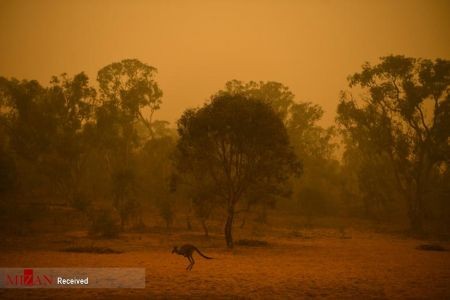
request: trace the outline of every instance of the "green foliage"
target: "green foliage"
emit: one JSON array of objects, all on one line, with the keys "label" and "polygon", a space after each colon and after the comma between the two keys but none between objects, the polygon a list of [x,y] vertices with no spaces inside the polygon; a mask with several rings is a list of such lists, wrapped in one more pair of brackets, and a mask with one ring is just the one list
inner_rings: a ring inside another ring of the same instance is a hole
[{"label": "green foliage", "polygon": [[71,78],[64,74],[59,77],[53,77],[50,87],[44,88],[35,81],[18,81],[14,79],[9,80],[2,78],[0,86],[1,93],[6,109],[2,120],[9,138],[11,150],[19,156],[29,167],[45,175],[47,180],[53,183],[51,189],[70,204],[74,204],[75,195],[79,192],[86,154],[90,145],[84,140],[84,127],[91,121],[95,99],[95,90],[89,86],[88,78],[83,72]]},{"label": "green foliage", "polygon": [[129,222],[131,217],[137,216],[139,211],[140,205],[136,197],[136,180],[135,175],[132,169],[128,168],[126,169],[117,170],[113,175],[112,184],[113,204],[114,208],[118,211],[121,221],[121,227],[123,230]]},{"label": "green foliage", "polygon": [[42,86],[37,81],[0,78],[0,214],[22,220],[19,231],[25,232],[33,218],[36,201],[44,208],[53,203],[69,205],[87,214],[99,204],[106,204],[114,208],[114,213],[105,211],[92,219],[92,232],[103,236],[115,236],[121,224],[123,229],[132,221],[142,224],[142,211],[151,206],[170,228],[180,208],[190,207],[208,235],[207,222],[222,208],[226,213],[225,235],[228,247],[233,245],[231,231],[236,213],[258,209],[260,221],[266,221],[267,211],[284,201],[291,211],[298,199],[300,213],[309,217],[348,214],[380,220],[403,211],[400,198],[407,203],[412,228],[420,229],[423,221],[441,220],[438,225],[450,228],[448,189],[450,153],[449,135],[450,129],[449,62],[445,60],[414,59],[402,56],[387,56],[376,65],[364,64],[360,72],[349,77],[349,86],[365,93],[361,99],[355,99],[351,92],[343,92],[338,109],[337,121],[346,148],[341,166],[334,158],[336,134],[334,127],[325,128],[319,125],[324,112],[320,106],[309,102],[298,102],[290,89],[279,82],[230,81],[202,107],[185,111],[178,123],[177,133],[164,121],[152,120],[162,101],[162,92],[155,79],[156,69],[135,59],[128,59],[107,65],[98,72],[98,90],[92,87],[84,72],[71,77],[65,74],[52,78],[49,86]]},{"label": "green foliage", "polygon": [[[114,202],[114,206],[118,211],[121,218],[121,225],[123,229],[129,221],[130,217],[135,216],[139,210],[140,204],[137,197],[137,182],[135,161],[136,157],[135,153],[143,139],[139,134],[139,127],[142,123],[149,131],[151,138],[155,137],[152,121],[153,114],[160,106],[162,94],[154,77],[156,69],[135,59],[127,59],[107,66],[98,71],[98,80],[100,87],[100,96],[102,104],[97,111],[97,122],[96,126],[99,145],[106,154],[107,168],[110,175]],[[144,109],[150,110],[150,115],[148,119],[144,117]],[[161,124],[157,123],[157,130],[164,128]]]},{"label": "green foliage", "polygon": [[307,102],[295,102],[295,96],[288,87],[280,83],[271,81],[265,82],[256,82],[252,81],[245,83],[237,80],[233,80],[226,83],[225,89],[218,92],[217,95],[242,95],[249,98],[258,99],[270,105],[281,118],[287,129],[291,142],[294,146],[298,155],[303,159],[307,156],[313,157],[330,158],[334,149],[334,145],[331,141],[334,135],[334,131],[333,127],[325,129],[316,124],[323,117],[323,111],[320,106]]},{"label": "green foliage", "polygon": [[[448,168],[450,148],[449,140],[450,128],[449,118],[450,114],[450,98],[449,94],[450,78],[450,62],[438,59],[434,61],[423,59],[417,59],[400,56],[383,57],[378,65],[372,66],[367,63],[362,66],[363,70],[349,78],[350,87],[358,86],[368,93],[361,101],[356,101],[350,93],[343,93],[338,109],[338,120],[347,144],[347,151],[355,145],[363,160],[359,170],[360,176],[360,187],[364,193],[374,201],[389,197],[391,187],[387,186],[383,180],[372,181],[371,177],[394,178],[396,191],[404,197],[409,206],[409,215],[412,229],[417,232],[422,230],[426,207],[425,201],[427,192],[430,186],[430,176],[433,171],[443,164]],[[380,161],[391,168],[376,170],[375,166],[370,167],[370,162]],[[381,174],[386,171],[390,174]]]},{"label": "green foliage", "polygon": [[[154,78],[156,72],[156,68],[145,64],[136,59],[126,59],[119,62],[113,63],[99,70],[97,78],[100,86],[100,93],[101,97],[105,103],[108,112],[113,115],[116,120],[123,125],[135,122],[138,119],[146,125],[153,135],[152,124],[152,117],[154,112],[159,109],[161,102],[162,92]],[[149,119],[145,118],[142,111],[144,109],[149,109],[150,115]]]},{"label": "green foliage", "polygon": [[169,197],[165,197],[159,199],[156,204],[157,204],[158,212],[161,217],[164,221],[167,229],[170,229],[173,223],[175,214],[174,207],[174,200]]},{"label": "green foliage", "polygon": [[180,172],[191,176],[195,179],[201,178],[204,173],[212,180],[213,187],[227,211],[228,215],[226,230],[226,240],[229,247],[233,246],[231,232],[235,206],[250,188],[263,184],[268,187],[268,192],[272,194],[279,194],[280,185],[284,184],[291,174],[300,172],[300,165],[290,145],[286,130],[282,121],[269,105],[262,101],[241,95],[234,95],[224,94],[213,98],[211,102],[198,109],[186,111],[178,122],[178,130],[180,137],[177,146],[178,154],[176,163]]},{"label": "green foliage", "polygon": [[288,133],[295,148],[299,156],[307,160],[327,160],[332,159],[332,156],[335,149],[335,144],[332,142],[335,132],[333,127],[323,128],[317,125],[317,122],[323,117],[323,111],[321,107],[308,102],[293,104],[290,110],[291,116],[287,122]]},{"label": "green foliage", "polygon": [[174,137],[170,135],[165,134],[170,132],[165,130],[161,132],[155,129],[155,137],[146,142],[146,143],[139,153],[137,160],[139,167],[137,169],[139,173],[139,181],[143,183],[140,186],[140,196],[151,204],[157,211],[159,215],[164,221],[167,228],[171,227],[174,220],[175,212],[174,208],[176,195],[172,195],[176,189],[176,184],[173,174],[173,170],[171,156],[175,148],[175,142]]},{"label": "green foliage", "polygon": [[198,110],[187,110],[178,123],[178,129],[180,136],[178,144],[179,156],[178,165],[181,171],[194,173],[205,172],[213,178],[218,194],[232,202],[236,202],[239,198],[249,187],[267,179],[265,183],[273,186],[288,179],[291,172],[299,172],[299,164],[289,144],[287,133],[282,122],[267,105],[260,101],[239,96],[220,96],[213,99],[211,103]]},{"label": "green foliage", "polygon": [[[258,99],[270,105],[281,118],[286,127],[290,142],[297,156],[301,158],[303,163],[303,173],[300,179],[293,180],[294,194],[298,194],[302,188],[311,188],[327,190],[327,198],[330,205],[337,200],[336,194],[339,187],[336,181],[336,164],[333,160],[333,156],[336,146],[333,140],[335,136],[334,127],[324,128],[316,124],[323,117],[323,111],[320,106],[307,102],[297,102],[294,95],[287,86],[277,82],[252,82],[244,83],[235,79],[226,83],[224,91],[219,91],[218,95],[244,95]],[[276,200],[267,193],[263,188],[259,191],[253,190],[251,195],[247,196],[246,211],[256,205],[260,205],[263,219],[267,208],[273,207]],[[285,190],[281,192],[288,195],[291,191]]]},{"label": "green foliage", "polygon": [[225,89],[218,92],[216,96],[227,95],[239,95],[254,99],[258,99],[270,105],[280,117],[284,121],[289,118],[291,108],[294,104],[294,94],[290,91],[288,87],[278,82],[269,81],[264,83],[263,81],[257,82],[251,81],[246,83],[236,80],[226,82]]},{"label": "green foliage", "polygon": [[210,217],[214,209],[218,207],[220,199],[216,195],[216,193],[211,183],[208,184],[206,181],[201,181],[204,183],[192,192],[192,201],[194,209],[195,214],[201,222],[207,221]]},{"label": "green foliage", "polygon": [[15,162],[13,156],[4,149],[0,148],[0,199],[3,199],[9,193],[13,191],[17,182],[17,175]]}]

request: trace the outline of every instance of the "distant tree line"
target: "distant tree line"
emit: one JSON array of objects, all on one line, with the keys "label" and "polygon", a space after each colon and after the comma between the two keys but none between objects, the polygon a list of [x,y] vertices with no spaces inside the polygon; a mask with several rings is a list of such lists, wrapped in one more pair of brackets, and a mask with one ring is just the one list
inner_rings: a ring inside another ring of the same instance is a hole
[{"label": "distant tree line", "polygon": [[450,62],[446,60],[417,59],[401,56],[382,57],[380,63],[374,66],[367,63],[363,65],[362,71],[349,77],[350,87],[358,87],[363,93],[361,97],[355,97],[351,92],[343,93],[339,104],[337,121],[340,126],[345,143],[344,166],[357,174],[358,195],[362,198],[367,210],[375,214],[386,208],[389,203],[396,202],[400,199],[405,203],[411,229],[415,232],[422,232],[427,221],[436,220],[448,230],[450,223],[450,99],[449,91],[450,83]]},{"label": "distant tree line", "polygon": [[[146,226],[144,213],[156,213],[169,229],[179,218],[186,218],[187,228],[192,227],[191,219],[195,217],[207,237],[211,218],[223,218],[223,233],[228,247],[233,247],[233,227],[238,217],[243,227],[251,212],[258,214],[257,220],[249,221],[267,222],[268,212],[278,206],[298,216],[303,216],[309,225],[314,218],[325,216],[344,218],[353,217],[387,223],[398,220],[405,214],[413,232],[422,233],[430,229],[450,233],[450,137],[449,61],[407,58],[403,56],[382,57],[377,65],[363,64],[362,71],[349,77],[350,90],[343,92],[337,110],[336,126],[325,128],[318,124],[324,113],[321,107],[315,104],[297,101],[289,88],[278,82],[229,81],[201,107],[187,109],[178,121],[176,129],[154,117],[162,102],[163,94],[155,78],[157,70],[135,59],[128,59],[106,66],[98,71],[97,84],[93,85],[84,72],[71,77],[66,74],[53,77],[49,86],[43,86],[35,80],[0,79],[0,218],[21,228],[38,216],[38,210],[60,205],[78,211],[92,223],[92,228],[117,228],[122,231]],[[342,160],[337,157],[340,143],[344,152]]]}]

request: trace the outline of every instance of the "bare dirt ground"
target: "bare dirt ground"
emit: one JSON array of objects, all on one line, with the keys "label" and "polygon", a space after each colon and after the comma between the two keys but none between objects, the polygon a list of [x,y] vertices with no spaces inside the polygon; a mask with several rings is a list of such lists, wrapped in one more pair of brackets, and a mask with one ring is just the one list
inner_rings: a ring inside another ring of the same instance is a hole
[{"label": "bare dirt ground", "polygon": [[[4,239],[0,249],[0,267],[146,267],[146,289],[72,289],[52,290],[48,289],[18,290],[0,290],[0,299],[22,299],[26,298],[41,299],[94,298],[98,299],[123,298],[161,298],[165,299],[210,298],[292,299],[307,298],[354,299],[450,299],[450,252],[421,251],[414,248],[425,241],[372,233],[352,232],[350,238],[342,239],[334,230],[311,230],[298,235],[287,235],[274,238],[265,238],[269,245],[261,248],[238,247],[232,251],[224,249],[222,237],[218,235],[207,240],[198,234],[178,233],[167,234],[157,233],[135,233],[126,235],[117,240],[88,240],[83,232],[71,232],[57,238],[53,236]],[[194,255],[196,263],[192,271],[185,271],[188,261],[183,257],[171,254],[171,246],[186,241],[196,244],[206,254],[216,259],[206,260]],[[92,245],[110,247],[125,252],[120,254],[68,253],[59,251],[70,245]]]}]

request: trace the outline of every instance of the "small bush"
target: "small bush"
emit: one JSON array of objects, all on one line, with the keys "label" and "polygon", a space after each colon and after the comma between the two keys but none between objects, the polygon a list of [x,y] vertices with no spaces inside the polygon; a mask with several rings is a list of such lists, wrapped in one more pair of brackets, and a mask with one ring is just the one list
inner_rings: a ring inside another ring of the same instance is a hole
[{"label": "small bush", "polygon": [[118,223],[113,216],[112,212],[107,210],[103,210],[93,215],[91,218],[90,235],[97,236],[105,238],[114,238],[118,237],[120,231],[120,227]]}]

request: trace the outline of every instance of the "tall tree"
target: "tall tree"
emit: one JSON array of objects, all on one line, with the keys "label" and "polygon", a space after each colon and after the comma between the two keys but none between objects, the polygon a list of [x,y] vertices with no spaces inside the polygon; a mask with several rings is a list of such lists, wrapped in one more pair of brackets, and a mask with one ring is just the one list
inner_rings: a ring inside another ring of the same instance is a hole
[{"label": "tall tree", "polygon": [[[134,154],[141,141],[139,134],[139,124],[145,125],[150,133],[150,137],[154,138],[154,131],[152,119],[154,112],[160,107],[162,92],[154,78],[156,72],[156,68],[143,63],[136,59],[127,59],[108,65],[98,71],[98,79],[100,90],[100,99],[102,103],[97,112],[97,123],[98,141],[106,155],[107,164],[111,177],[112,189],[115,207],[119,212],[123,228],[132,213],[137,211],[138,205],[136,198],[136,169],[133,164]],[[145,117],[146,113],[150,117]]]},{"label": "tall tree", "polygon": [[[144,123],[153,135],[152,122],[154,112],[160,108],[161,100],[163,94],[157,83],[154,79],[157,69],[142,62],[136,59],[126,59],[119,62],[110,64],[98,71],[98,80],[100,88],[100,93],[103,100],[119,108],[123,115],[128,121],[132,122],[138,119]],[[148,111],[149,117],[144,116],[146,110]]]},{"label": "tall tree", "polygon": [[[300,180],[294,180],[294,191],[301,194],[300,191],[305,186],[309,188],[323,190],[329,192],[333,190],[332,186],[335,185],[333,176],[336,170],[336,164],[333,160],[333,155],[335,148],[333,141],[335,134],[334,127],[324,128],[317,124],[322,117],[324,112],[320,106],[307,102],[302,102],[296,101],[295,96],[289,88],[281,83],[272,81],[256,81],[243,82],[238,80],[232,80],[225,83],[225,88],[217,93],[217,95],[244,95],[251,98],[260,99],[264,102],[270,105],[282,120],[286,127],[291,142],[296,154],[302,159],[304,172]],[[267,194],[261,188],[260,191],[254,190],[258,201],[251,200],[256,197],[249,194],[247,201],[247,211],[254,205],[260,205],[262,210],[261,220],[263,220],[267,207],[273,207],[274,201],[273,197],[267,197]],[[332,197],[323,196],[323,198],[331,201]],[[307,199],[301,199],[301,203],[309,200]],[[300,199],[306,197],[299,195]]]},{"label": "tall tree", "polygon": [[64,74],[59,77],[53,76],[50,87],[44,88],[35,81],[22,81],[2,79],[0,88],[6,104],[6,114],[1,123],[6,126],[14,152],[27,162],[30,167],[45,175],[62,198],[67,199],[70,204],[77,206],[80,200],[80,181],[88,145],[83,141],[84,129],[87,124],[92,121],[93,111],[96,95],[95,90],[89,86],[89,79],[83,72],[71,78]]},{"label": "tall tree", "polygon": [[356,144],[362,153],[369,154],[372,160],[374,156],[388,160],[400,194],[404,196],[408,204],[411,229],[416,232],[422,232],[425,206],[424,200],[430,188],[430,175],[434,169],[441,167],[448,168],[450,156],[450,98],[449,94],[450,78],[450,61],[439,59],[434,61],[427,59],[416,59],[398,55],[382,57],[380,63],[373,66],[368,63],[364,64],[361,71],[349,77],[350,87],[357,87],[366,92],[363,98],[357,100],[349,93],[344,93],[338,108],[338,123],[342,126],[348,142]]},{"label": "tall tree", "polygon": [[54,181],[59,189],[62,195],[67,195],[71,204],[75,207],[81,209],[85,209],[88,202],[82,188],[83,174],[87,168],[86,164],[89,154],[93,147],[88,135],[88,128],[92,126],[96,101],[96,90],[89,85],[89,79],[84,73],[80,73],[71,78],[64,74],[59,77],[53,76],[48,92],[49,102],[45,108],[46,112],[52,112],[55,117],[54,121],[57,129],[52,140],[53,156],[47,157],[44,163],[50,167]]},{"label": "tall tree", "polygon": [[287,133],[282,121],[269,105],[260,100],[250,98],[240,95],[232,95],[226,94],[215,97],[201,108],[186,111],[178,122],[178,132],[180,136],[177,147],[178,151],[177,163],[179,170],[183,173],[194,174],[193,178],[202,178],[198,174],[208,174],[214,184],[214,189],[222,200],[227,213],[227,218],[224,230],[227,247],[233,247],[232,229],[236,205],[251,188],[264,183],[268,188],[268,193],[279,194],[282,186],[292,173],[300,172],[300,166],[290,145]]}]

